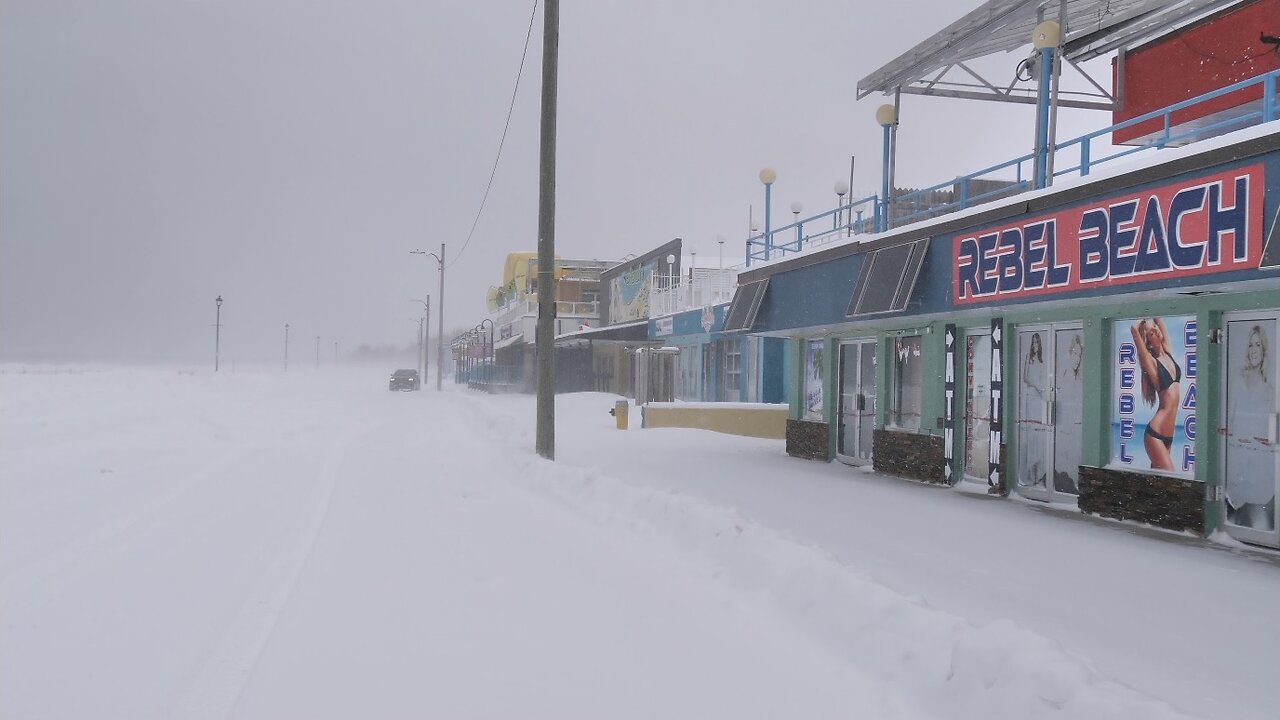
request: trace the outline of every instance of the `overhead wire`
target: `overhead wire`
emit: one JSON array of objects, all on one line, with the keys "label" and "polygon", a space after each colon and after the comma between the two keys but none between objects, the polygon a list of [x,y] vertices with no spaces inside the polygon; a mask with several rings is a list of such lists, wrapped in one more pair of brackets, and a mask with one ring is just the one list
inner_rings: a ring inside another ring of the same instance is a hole
[{"label": "overhead wire", "polygon": [[451,261],[447,263],[446,268],[451,267],[458,262],[472,239],[482,215],[494,181],[509,129],[514,109],[515,102],[527,57],[527,53],[536,16],[538,0],[534,0],[533,6],[517,76],[503,130],[496,155],[490,175],[478,209],[467,237],[463,244]]}]

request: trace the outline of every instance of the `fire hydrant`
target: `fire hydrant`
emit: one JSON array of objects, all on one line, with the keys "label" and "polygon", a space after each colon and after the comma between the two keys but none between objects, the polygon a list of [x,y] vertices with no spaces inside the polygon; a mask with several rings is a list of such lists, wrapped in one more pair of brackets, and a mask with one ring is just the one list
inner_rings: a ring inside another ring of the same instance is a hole
[{"label": "fire hydrant", "polygon": [[629,403],[626,399],[616,401],[614,407],[608,412],[615,417],[617,429],[622,430],[628,429],[628,419]]}]

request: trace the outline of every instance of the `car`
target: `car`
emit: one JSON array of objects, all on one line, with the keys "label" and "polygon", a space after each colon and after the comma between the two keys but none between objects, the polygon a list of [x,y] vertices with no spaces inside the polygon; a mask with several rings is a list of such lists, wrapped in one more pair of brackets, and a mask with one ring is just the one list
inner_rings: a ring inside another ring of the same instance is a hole
[{"label": "car", "polygon": [[420,389],[421,382],[419,374],[416,369],[400,369],[393,372],[390,378],[389,386],[389,390],[394,391],[400,390],[415,391]]}]

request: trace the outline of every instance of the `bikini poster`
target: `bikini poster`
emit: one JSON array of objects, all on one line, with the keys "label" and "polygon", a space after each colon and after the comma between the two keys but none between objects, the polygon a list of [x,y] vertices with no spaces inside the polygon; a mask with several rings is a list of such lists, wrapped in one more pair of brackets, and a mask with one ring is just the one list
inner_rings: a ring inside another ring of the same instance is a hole
[{"label": "bikini poster", "polygon": [[1152,471],[1190,479],[1194,477],[1196,425],[1196,369],[1197,331],[1195,315],[1146,317],[1114,321],[1112,331],[1113,392],[1112,397],[1111,466],[1143,472]]}]

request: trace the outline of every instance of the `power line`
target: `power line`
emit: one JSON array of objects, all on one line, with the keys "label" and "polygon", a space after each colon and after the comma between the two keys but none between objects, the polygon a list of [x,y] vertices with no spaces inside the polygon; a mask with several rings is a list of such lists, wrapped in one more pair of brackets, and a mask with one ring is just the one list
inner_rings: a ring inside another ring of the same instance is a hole
[{"label": "power line", "polygon": [[514,106],[527,54],[539,0],[535,0],[533,6],[517,76],[504,128],[490,176],[478,210],[468,235],[462,246],[447,267],[451,267],[459,261],[469,244],[479,223],[494,181],[514,110]]}]

